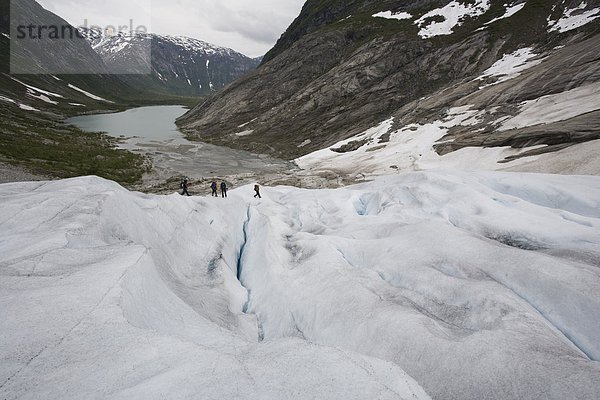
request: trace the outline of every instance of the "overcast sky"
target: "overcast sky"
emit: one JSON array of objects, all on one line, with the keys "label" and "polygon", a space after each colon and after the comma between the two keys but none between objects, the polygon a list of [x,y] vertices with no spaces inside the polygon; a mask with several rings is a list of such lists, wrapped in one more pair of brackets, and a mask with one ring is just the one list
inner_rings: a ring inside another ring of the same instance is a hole
[{"label": "overcast sky", "polygon": [[75,26],[83,25],[87,18],[89,25],[97,25],[103,27],[125,25],[133,18],[135,26],[141,25],[148,26],[152,33],[187,36],[203,40],[218,45],[228,47],[253,57],[265,54],[273,45],[299,13],[305,0],[119,0],[37,0],[45,8],[59,15]]}]

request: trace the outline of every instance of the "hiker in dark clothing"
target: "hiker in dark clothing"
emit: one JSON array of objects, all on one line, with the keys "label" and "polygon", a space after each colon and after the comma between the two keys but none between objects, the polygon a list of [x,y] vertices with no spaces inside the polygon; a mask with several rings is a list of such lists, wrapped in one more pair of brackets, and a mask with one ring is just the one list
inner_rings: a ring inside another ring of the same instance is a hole
[{"label": "hiker in dark clothing", "polygon": [[257,193],[254,195],[254,198],[259,197],[257,198],[262,198],[260,192],[260,187],[257,183],[254,187],[254,191]]},{"label": "hiker in dark clothing", "polygon": [[188,191],[188,180],[186,179],[185,178],[181,184],[182,194],[181,192],[182,197],[184,195],[191,196]]},{"label": "hiker in dark clothing", "polygon": [[216,180],[213,180],[211,184],[212,194],[213,197],[218,197],[217,188],[217,184]]},{"label": "hiker in dark clothing", "polygon": [[227,185],[225,181],[222,181],[220,186],[221,190],[221,193],[223,198],[227,198],[227,189],[228,191]]}]

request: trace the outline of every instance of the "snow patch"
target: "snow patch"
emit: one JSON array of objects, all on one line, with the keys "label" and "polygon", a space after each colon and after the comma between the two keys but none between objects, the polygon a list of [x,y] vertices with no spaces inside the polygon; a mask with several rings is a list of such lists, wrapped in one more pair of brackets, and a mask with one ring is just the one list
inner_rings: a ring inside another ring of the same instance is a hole
[{"label": "snow patch", "polygon": [[0,95],[0,101],[8,102],[11,103],[16,104],[16,101],[10,98],[3,96]]},{"label": "snow patch", "polygon": [[31,90],[51,97],[60,98],[64,98],[64,96],[35,87],[36,86],[29,85],[13,77],[11,77],[11,79],[19,83],[27,88]]},{"label": "snow patch", "polygon": [[238,126],[238,128],[242,128],[257,120],[258,118],[259,117],[255,118],[249,121]]},{"label": "snow patch", "polygon": [[0,101],[7,102],[15,105],[24,110],[29,111],[39,111],[37,112],[41,111],[35,108],[21,103],[9,98],[4,96],[0,96]]},{"label": "snow patch", "polygon": [[[476,17],[482,15],[490,9],[490,0],[476,0],[472,3],[464,4],[455,0],[443,7],[430,11],[414,22],[420,28],[419,35],[423,38],[429,38],[440,35],[447,35],[452,34],[454,28],[462,23],[465,17]],[[440,18],[444,21],[427,21],[431,18]]]},{"label": "snow patch", "polygon": [[28,96],[45,102],[49,104],[55,105],[59,103],[56,101],[51,100],[48,96],[41,94],[38,95],[36,92],[30,89],[27,89],[27,94]]},{"label": "snow patch", "polygon": [[254,130],[246,130],[241,132],[235,133],[235,136],[242,137],[252,135],[254,132]]},{"label": "snow patch", "polygon": [[307,139],[297,146],[299,148],[305,147],[306,146],[312,143],[313,142],[309,139]]},{"label": "snow patch", "polygon": [[527,2],[522,3],[510,6],[507,7],[504,15],[501,16],[493,19],[492,20],[485,23],[484,25],[488,25],[500,20],[508,18],[514,15],[525,7],[526,3]]},{"label": "snow patch", "polygon": [[81,93],[88,97],[98,101],[101,101],[109,103],[114,103],[114,102],[107,100],[103,98],[90,93],[82,89],[81,89],[74,85],[70,84],[68,84],[68,87]]},{"label": "snow patch", "polygon": [[376,14],[373,14],[372,17],[376,17],[390,19],[403,20],[412,18],[411,14],[406,12],[394,13],[390,11],[383,11],[385,12],[380,12]]},{"label": "snow patch", "polygon": [[537,99],[523,102],[520,107],[520,113],[516,116],[506,120],[498,130],[502,131],[567,120],[592,111],[600,110],[600,83],[594,83],[567,91],[551,95],[543,96]]},{"label": "snow patch", "polygon": [[39,112],[40,110],[35,108],[35,107],[30,106],[20,103],[18,103],[19,108],[20,108],[27,111],[37,111]]},{"label": "snow patch", "polygon": [[587,7],[587,3],[583,2],[579,6],[572,9],[566,10],[564,15],[557,21],[548,20],[549,31],[557,31],[561,33],[567,32],[585,25],[600,17],[600,8],[596,8],[581,12],[579,12]]},{"label": "snow patch", "polygon": [[482,73],[482,75],[475,80],[483,80],[490,77],[499,77],[495,82],[482,86],[481,88],[498,84],[519,76],[524,71],[541,63],[544,59],[535,54],[532,48],[523,48],[509,54],[506,54],[489,68]]},{"label": "snow patch", "polygon": [[[104,46],[104,48],[108,53],[115,54],[120,52],[131,46],[131,37],[127,36],[123,37],[120,37],[116,39],[117,40],[113,42],[112,41],[110,46]],[[99,46],[105,45],[104,44],[104,43],[99,44]]]}]

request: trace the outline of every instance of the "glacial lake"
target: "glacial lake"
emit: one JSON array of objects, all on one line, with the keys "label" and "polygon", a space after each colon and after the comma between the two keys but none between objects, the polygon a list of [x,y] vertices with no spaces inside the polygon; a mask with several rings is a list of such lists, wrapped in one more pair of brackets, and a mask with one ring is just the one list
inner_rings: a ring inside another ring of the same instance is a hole
[{"label": "glacial lake", "polygon": [[182,106],[151,106],[131,109],[123,112],[107,114],[100,114],[81,116],[68,119],[67,123],[74,125],[87,132],[105,132],[110,135],[116,137],[136,137],[151,140],[166,140],[175,139],[183,137],[176,127],[175,120],[184,114],[188,109]]},{"label": "glacial lake", "polygon": [[245,151],[232,149],[200,142],[191,142],[178,130],[175,121],[188,110],[182,106],[151,106],[132,109],[120,113],[85,115],[67,119],[66,123],[74,125],[87,132],[103,132],[121,139],[120,148],[151,156],[154,167],[152,173],[145,177],[145,181],[160,181],[175,176],[186,176],[192,179],[198,179],[248,174],[277,174],[292,168],[293,164],[264,155],[255,154]]}]

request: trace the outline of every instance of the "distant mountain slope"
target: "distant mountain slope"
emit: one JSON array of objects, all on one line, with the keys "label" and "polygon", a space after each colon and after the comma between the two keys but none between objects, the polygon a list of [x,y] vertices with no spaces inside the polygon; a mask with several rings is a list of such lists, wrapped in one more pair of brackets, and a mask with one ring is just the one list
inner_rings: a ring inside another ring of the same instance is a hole
[{"label": "distant mountain slope", "polygon": [[[25,0],[14,2],[7,0],[1,0],[2,15],[11,15],[14,27],[33,27],[33,29],[16,29],[10,33],[9,21],[0,22],[4,25],[2,31],[8,35],[16,35],[19,39],[15,38],[11,52],[12,69],[14,73],[27,74],[59,73],[70,74],[91,72],[100,74],[108,72],[101,58],[87,44],[85,39],[77,35],[74,27],[60,17],[45,9],[34,0]],[[51,27],[59,31],[60,40],[50,37]],[[40,32],[46,33],[39,36]],[[41,28],[47,28],[43,32]]]},{"label": "distant mountain slope", "polygon": [[[183,95],[197,96],[213,93],[257,67],[261,60],[252,59],[233,50],[213,45],[200,40],[186,37],[165,36],[150,34],[131,36],[122,35],[104,36],[98,31],[83,31],[95,50],[99,54],[110,69],[128,74],[143,73],[151,69],[151,76],[123,75],[122,79],[132,84],[141,84],[148,85],[154,90]],[[151,60],[148,59],[147,55],[151,55]]]},{"label": "distant mountain slope", "polygon": [[[500,120],[514,118],[525,110],[521,103],[560,93],[599,82],[600,23],[600,1],[523,0],[509,2],[493,0],[347,2],[308,0],[300,15],[265,58],[258,70],[243,78],[189,112],[178,123],[191,136],[221,144],[271,153],[290,159],[334,145],[340,141],[357,136],[394,116],[390,132],[415,124],[434,122],[445,115],[451,107],[468,106],[490,116],[476,126],[456,127],[436,148],[441,155],[466,146],[515,146],[549,145],[540,151],[555,151],[575,143],[598,138],[598,119],[593,108],[583,115],[569,114],[538,127],[501,125]],[[365,145],[358,140],[340,151],[345,151]],[[538,125],[546,121],[541,113],[534,119]],[[374,158],[381,149],[371,149]]]},{"label": "distant mountain slope", "polygon": [[[47,40],[35,47],[11,54],[25,71],[32,73],[17,79],[40,89],[61,95],[66,100],[59,103],[97,103],[97,96],[119,103],[140,99],[154,99],[158,101],[167,97],[197,97],[214,92],[256,67],[261,60],[252,59],[230,49],[214,46],[196,39],[151,35],[128,37],[121,36],[105,37],[97,30],[81,30],[84,34],[82,39],[76,36],[71,40]],[[15,83],[13,77],[9,77],[11,56],[10,37],[10,0],[0,0],[1,19],[0,24],[0,69],[0,93],[5,97],[25,104],[32,99],[34,108],[59,109],[55,103],[41,101],[37,92],[37,100],[28,95],[27,88]],[[32,24],[71,27],[66,21],[45,9],[33,0],[24,0],[16,3],[18,7],[11,11],[26,25]],[[95,95],[89,96],[83,92],[69,87],[69,83]],[[123,75],[146,71],[152,71],[152,75]],[[144,69],[142,64],[151,62],[145,54],[152,55],[151,65]],[[50,74],[60,77],[55,80]],[[87,72],[83,76],[78,72]]]},{"label": "distant mountain slope", "polygon": [[[0,22],[0,97],[0,104],[13,107],[21,105],[31,112],[31,108],[57,114],[72,114],[90,107],[95,109],[114,108],[114,103],[127,103],[136,97],[144,97],[149,93],[142,88],[134,88],[116,76],[109,74],[104,62],[85,39],[69,40],[55,40],[49,42],[56,42],[55,47],[46,47],[21,55],[27,57],[26,62],[35,66],[35,74],[21,75],[10,75],[10,20],[2,18]],[[35,0],[23,0],[18,2],[19,9],[12,12],[21,15],[24,22],[40,24],[56,23],[54,24],[69,26],[67,22],[43,8]],[[104,74],[57,74],[55,68],[61,68],[61,64],[52,64],[52,62],[69,64],[64,71],[104,71]],[[0,0],[0,13],[4,16],[10,15],[10,0]]]}]

